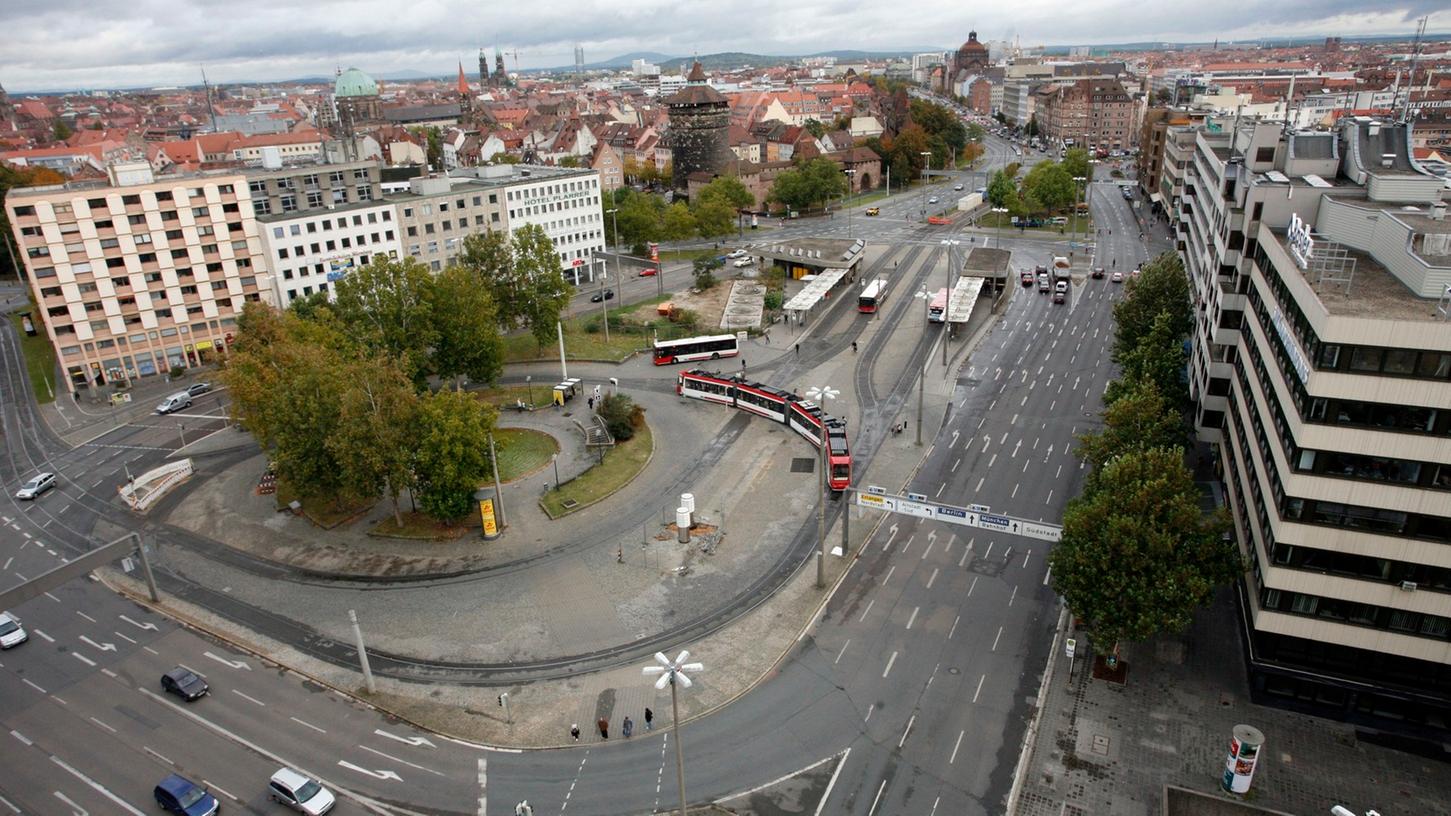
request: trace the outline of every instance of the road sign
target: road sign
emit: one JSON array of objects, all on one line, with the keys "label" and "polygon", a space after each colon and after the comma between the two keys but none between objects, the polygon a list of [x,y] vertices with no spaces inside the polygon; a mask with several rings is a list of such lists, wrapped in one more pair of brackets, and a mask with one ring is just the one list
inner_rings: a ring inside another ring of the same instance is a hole
[{"label": "road sign", "polygon": [[1024,536],[1052,542],[1061,541],[1062,528],[1057,526],[1049,525],[1028,521],[1022,521],[1020,533]]},{"label": "road sign", "polygon": [[1075,657],[1076,643],[1076,639],[1072,638],[1068,638],[1065,642],[1065,647],[1066,657],[1071,659]]},{"label": "road sign", "polygon": [[985,514],[979,514],[977,526],[987,529],[994,529],[1002,531],[1008,531],[1012,525],[1012,520],[1008,517],[999,515]]},{"label": "road sign", "polygon": [[975,504],[968,505],[968,509],[978,513],[990,513],[990,507],[985,505]]},{"label": "road sign", "polygon": [[922,494],[910,493],[905,497],[889,495],[879,486],[867,486],[864,492],[856,492],[856,502],[858,506],[890,512],[894,512],[961,526],[982,528],[1054,542],[1061,540],[1061,526],[990,513],[987,506],[975,504],[965,508],[928,502]]},{"label": "road sign", "polygon": [[909,500],[917,502],[926,502],[930,499],[924,494],[909,492],[906,495]]},{"label": "road sign", "polygon": [[878,495],[886,495],[886,489],[878,486],[870,485],[866,487],[866,491],[871,494]]},{"label": "road sign", "polygon": [[898,499],[896,503],[898,512],[923,518],[930,519],[934,517],[933,507],[924,503],[906,500]]}]

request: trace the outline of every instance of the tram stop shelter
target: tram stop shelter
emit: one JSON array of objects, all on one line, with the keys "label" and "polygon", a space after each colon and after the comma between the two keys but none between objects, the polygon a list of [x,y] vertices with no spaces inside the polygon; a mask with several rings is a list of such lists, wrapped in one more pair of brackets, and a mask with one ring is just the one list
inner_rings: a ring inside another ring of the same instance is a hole
[{"label": "tram stop shelter", "polygon": [[975,247],[967,256],[960,274],[984,279],[984,287],[989,294],[995,298],[1016,282],[1011,279],[1011,250],[982,247]]},{"label": "tram stop shelter", "polygon": [[866,245],[865,240],[814,239],[806,238],[754,247],[751,251],[762,259],[763,266],[767,260],[786,271],[788,278],[806,281],[806,285],[783,305],[789,319],[802,323],[818,306],[828,301],[833,293],[846,291],[853,280],[865,255]]}]

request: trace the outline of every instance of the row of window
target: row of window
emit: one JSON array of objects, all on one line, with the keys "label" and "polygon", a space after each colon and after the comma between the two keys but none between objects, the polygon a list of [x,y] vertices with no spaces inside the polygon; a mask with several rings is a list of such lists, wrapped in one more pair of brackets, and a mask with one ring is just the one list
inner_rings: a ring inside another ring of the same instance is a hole
[{"label": "row of window", "polygon": [[[321,174],[311,173],[299,177],[293,176],[268,179],[254,179],[249,182],[249,189],[255,198],[268,195],[269,181],[276,190],[296,190],[299,185],[305,189],[317,189],[320,185]],[[344,171],[333,171],[328,174],[329,185],[333,187],[346,186],[348,179]],[[369,171],[365,168],[353,170],[351,175],[354,182],[369,182]]]},{"label": "row of window", "polygon": [[382,233],[360,234],[356,236],[343,236],[338,239],[331,239],[321,242],[315,242],[308,245],[298,245],[292,248],[282,247],[278,249],[278,258],[285,259],[291,257],[300,258],[304,256],[306,249],[310,249],[313,256],[324,251],[333,252],[343,249],[350,249],[355,246],[364,247],[368,245],[370,236],[372,244],[376,245],[385,241],[390,242],[396,238],[393,230],[389,229]]},{"label": "row of window", "polygon": [[[443,219],[436,224],[445,232],[451,231],[454,227],[454,219]],[[436,234],[437,230],[434,222],[423,223],[423,234],[428,235]],[[411,225],[406,228],[407,237],[416,237],[420,234],[417,225]],[[457,229],[462,230],[468,230],[468,221],[466,217],[457,218]],[[474,226],[485,226],[485,221],[483,214],[474,214]],[[496,211],[489,214],[491,224],[501,224],[500,214]]]},{"label": "row of window", "polygon": [[[219,298],[214,302],[219,310],[230,310],[234,313],[240,314],[246,302],[255,302],[260,300],[260,295],[254,292],[231,298]],[[95,320],[88,323],[93,335],[105,335],[110,333],[110,324],[108,320]],[[75,325],[54,325],[54,333],[58,338],[76,335]],[[142,319],[139,314],[121,315],[124,325],[130,327],[141,327]],[[184,311],[187,316],[201,316],[204,312],[204,307],[200,303],[186,306]],[[76,355],[75,346],[61,346],[64,355]],[[174,310],[167,309],[162,313],[169,317],[174,314]]]},{"label": "row of window", "polygon": [[600,206],[599,197],[594,197],[572,201],[547,202],[540,204],[525,205],[519,208],[509,210],[509,217],[513,219],[528,216],[536,216],[575,208],[586,207],[598,208]]},{"label": "row of window", "polygon": [[1451,592],[1451,568],[1426,565],[1304,546],[1296,546],[1275,542],[1269,549],[1271,562],[1278,566],[1330,575],[1336,575],[1397,585],[1407,582],[1415,585],[1417,589]]},{"label": "row of window", "polygon": [[[319,190],[305,192],[307,209],[318,209],[324,207],[326,198],[330,195],[332,204],[346,203],[346,190],[335,189],[329,193]],[[299,209],[296,193],[288,192],[278,196],[278,212],[283,213],[297,212]],[[272,215],[273,211],[270,199],[263,197],[252,200],[254,212],[258,215]],[[360,184],[355,187],[355,201],[370,201],[374,199],[373,190],[371,184]]]},{"label": "row of window", "polygon": [[[112,339],[102,339],[84,344],[84,351],[88,354],[112,348],[128,348],[140,348],[146,346],[148,340],[153,344],[170,337],[200,335],[208,334],[208,322],[198,322],[193,324],[155,329],[126,336],[118,336]],[[211,333],[232,330],[236,324],[236,318],[227,317],[210,321]],[[65,356],[79,355],[82,351],[82,345],[61,347],[60,352]]]},{"label": "row of window", "polygon": [[[304,230],[309,234],[317,233],[320,227],[322,231],[331,231],[334,227],[334,222],[331,217],[307,222],[303,224],[291,224],[286,227],[280,226],[273,226],[273,238],[283,238],[287,235],[298,236],[302,234]],[[350,221],[349,216],[339,216],[336,222],[336,227],[340,229],[346,228],[350,222],[355,227],[361,227],[365,222],[369,224],[389,223],[393,220],[391,210],[381,210],[381,218],[379,211],[367,212],[366,217],[361,213],[353,214]]]},{"label": "row of window", "polygon": [[1341,599],[1323,597],[1302,593],[1266,588],[1261,590],[1260,605],[1265,609],[1434,639],[1443,640],[1451,639],[1451,618],[1431,614],[1395,609]]},{"label": "row of window", "polygon": [[[430,202],[417,205],[417,210],[424,216],[429,216],[435,214],[435,203]],[[460,197],[453,202],[454,210],[462,210],[466,208],[468,199]],[[483,194],[475,194],[471,199],[473,208],[483,206]],[[450,202],[442,201],[437,203],[436,210],[439,213],[449,212]],[[403,218],[413,218],[416,209],[412,206],[403,208]],[[488,197],[488,203],[493,205],[498,203],[498,197],[496,193],[490,193]]]},{"label": "row of window", "polygon": [[[109,203],[105,197],[89,198],[87,204],[93,215],[101,211],[109,212]],[[121,197],[123,206],[142,206],[141,194],[126,194]],[[25,205],[14,208],[18,217],[35,216],[36,212],[34,205]],[[166,201],[171,203],[175,200],[172,191],[160,190],[153,193],[158,202]],[[57,214],[74,212],[70,203],[53,203],[53,210]],[[201,188],[187,188],[187,198],[205,199],[205,190]],[[218,185],[218,192],[223,195],[231,195],[234,191],[233,184]]]}]

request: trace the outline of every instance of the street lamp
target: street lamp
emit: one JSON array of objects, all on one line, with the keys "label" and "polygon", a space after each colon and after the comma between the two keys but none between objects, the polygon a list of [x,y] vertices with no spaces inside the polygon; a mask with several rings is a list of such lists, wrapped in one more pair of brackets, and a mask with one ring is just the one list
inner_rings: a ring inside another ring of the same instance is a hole
[{"label": "street lamp", "polygon": [[597,260],[601,267],[599,292],[603,318],[605,339],[607,344],[610,342],[608,310],[605,285],[607,274],[606,276],[607,260],[602,258]]},{"label": "street lamp", "polygon": [[817,555],[817,589],[825,588],[824,565],[826,549],[825,511],[826,507],[829,463],[828,456],[828,435],[825,421],[824,400],[834,399],[840,394],[839,390],[823,385],[810,387],[806,392],[806,397],[815,403],[821,411],[822,419],[820,442],[820,500],[818,510],[818,535],[819,547]]},{"label": "street lamp", "polygon": [[931,153],[929,150],[918,153],[925,158],[924,167],[922,177],[924,187],[922,195],[923,199],[922,214],[925,221],[927,210],[926,204],[927,190],[927,180],[930,169]]},{"label": "street lamp", "polygon": [[646,676],[661,675],[655,683],[656,690],[661,690],[668,684],[671,690],[673,725],[673,730],[676,741],[677,779],[679,791],[680,816],[686,816],[686,798],[684,782],[683,755],[683,747],[680,735],[680,723],[678,704],[677,685],[688,689],[693,684],[686,672],[699,672],[704,669],[701,663],[686,663],[690,653],[683,649],[672,663],[662,652],[655,653],[654,658],[659,665],[642,667],[642,673]]},{"label": "street lamp", "polygon": [[[922,437],[922,427],[924,404],[925,379],[928,354],[924,354],[921,373],[919,380],[919,395],[916,424],[916,445],[921,446],[923,442]],[[924,337],[930,321],[929,314],[931,295],[925,288],[917,291],[914,297],[922,301],[924,306]]]},{"label": "street lamp", "polygon": [[990,211],[997,215],[997,248],[1001,250],[1001,233],[1003,216],[1009,212],[1009,208],[994,207]]},{"label": "street lamp", "polygon": [[621,249],[618,236],[617,215],[618,207],[604,211],[612,218],[612,231],[616,264],[616,269],[617,279],[623,280],[620,274],[620,257]]},{"label": "street lamp", "polygon": [[948,249],[948,263],[946,279],[946,300],[944,306],[944,323],[947,333],[943,340],[943,363],[946,368],[948,364],[948,341],[951,335],[950,310],[952,293],[955,286],[954,278],[956,267],[953,248],[961,244],[959,239],[943,239],[940,243]]},{"label": "street lamp", "polygon": [[[848,182],[847,199],[851,196],[853,191],[852,189],[855,175],[857,171],[851,168],[844,170],[844,174],[848,177]],[[843,201],[844,206],[847,211],[848,229],[848,234],[849,240],[853,238],[851,216],[852,206],[848,205]]]},{"label": "street lamp", "polygon": [[1069,241],[1076,240],[1077,234],[1078,212],[1078,204],[1081,196],[1078,193],[1079,189],[1079,185],[1086,181],[1086,178],[1081,176],[1074,176],[1073,180],[1075,183],[1075,194],[1072,233],[1072,237]]},{"label": "street lamp", "polygon": [[530,400],[529,398],[529,403],[532,408],[534,404],[532,388],[532,375],[526,375],[526,386],[527,384]]}]

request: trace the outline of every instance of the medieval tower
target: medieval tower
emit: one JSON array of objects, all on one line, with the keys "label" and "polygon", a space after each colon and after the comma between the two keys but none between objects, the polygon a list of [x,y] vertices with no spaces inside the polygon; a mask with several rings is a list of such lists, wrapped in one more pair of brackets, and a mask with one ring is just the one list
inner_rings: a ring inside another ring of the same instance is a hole
[{"label": "medieval tower", "polygon": [[664,101],[669,111],[670,139],[673,165],[672,186],[677,190],[685,190],[689,175],[700,170],[717,174],[732,158],[728,135],[730,116],[729,104],[726,97],[708,85],[701,63],[695,62],[684,87]]}]

